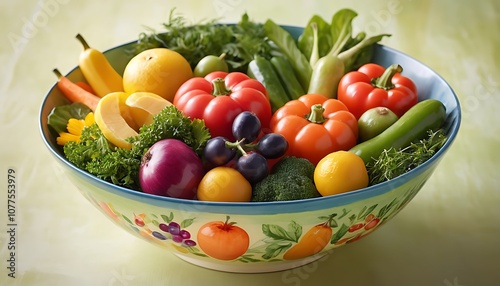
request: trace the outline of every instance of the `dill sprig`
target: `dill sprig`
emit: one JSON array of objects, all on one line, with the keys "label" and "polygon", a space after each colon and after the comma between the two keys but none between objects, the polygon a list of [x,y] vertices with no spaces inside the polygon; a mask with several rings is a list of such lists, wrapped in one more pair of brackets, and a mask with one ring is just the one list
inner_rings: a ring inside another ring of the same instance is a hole
[{"label": "dill sprig", "polygon": [[367,168],[370,180],[370,185],[374,185],[397,177],[413,169],[422,164],[432,157],[446,142],[447,138],[443,130],[441,129],[437,131],[430,130],[426,138],[414,143],[412,143],[406,148],[399,149],[392,148],[384,150],[378,158],[367,164]]},{"label": "dill sprig", "polygon": [[167,22],[162,24],[165,31],[156,31],[148,27],[145,32],[140,33],[137,43],[131,53],[136,54],[147,49],[160,47],[168,48],[177,52],[184,56],[193,68],[206,55],[218,55],[225,53],[225,59],[228,64],[231,71],[241,71],[245,72],[249,62],[257,55],[270,58],[274,50],[265,36],[263,24],[254,22],[250,20],[248,15],[245,13],[237,24],[231,25],[219,24],[217,19],[213,19],[198,23],[192,24],[187,21],[184,17],[175,13],[175,9],[172,9]]}]

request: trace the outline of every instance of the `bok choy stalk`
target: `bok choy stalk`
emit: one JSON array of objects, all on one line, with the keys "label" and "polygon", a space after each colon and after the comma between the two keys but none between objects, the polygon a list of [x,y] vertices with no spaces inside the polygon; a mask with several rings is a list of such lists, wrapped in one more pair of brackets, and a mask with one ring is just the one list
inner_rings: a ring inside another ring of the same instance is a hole
[{"label": "bok choy stalk", "polygon": [[305,56],[305,57],[309,59],[311,66],[314,66],[315,62],[321,57],[325,56],[331,50],[333,43],[330,23],[326,21],[319,15],[313,15],[310,19],[303,32],[299,37],[297,42],[298,47]]},{"label": "bok choy stalk", "polygon": [[319,42],[318,35],[318,27],[317,23],[313,22],[311,24],[313,31],[313,49],[312,49],[310,58],[309,63],[313,69],[316,63],[319,59],[319,53],[318,40]]},{"label": "bok choy stalk", "polygon": [[[385,36],[391,36],[388,34],[383,34],[366,38],[364,32],[359,33],[356,37],[352,38],[352,21],[358,14],[350,9],[344,9],[337,12],[333,17],[330,31],[333,44],[329,52],[317,60],[314,57],[317,47],[312,47],[311,56],[311,61],[316,61],[311,63],[313,66],[308,88],[308,93],[312,93],[321,94],[329,98],[336,98],[338,84],[343,75],[352,69],[352,65],[360,63],[358,56],[364,52],[369,47],[378,42]],[[314,31],[316,23],[312,22],[311,27],[313,30],[313,36],[318,37],[318,32]],[[319,40],[313,40],[313,43],[319,45]]]}]

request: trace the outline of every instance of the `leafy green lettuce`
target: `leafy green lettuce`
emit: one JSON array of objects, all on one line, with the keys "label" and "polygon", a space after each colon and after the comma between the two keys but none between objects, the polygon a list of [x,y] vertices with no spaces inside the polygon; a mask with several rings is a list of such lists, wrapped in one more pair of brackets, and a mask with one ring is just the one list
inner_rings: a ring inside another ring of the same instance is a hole
[{"label": "leafy green lettuce", "polygon": [[62,132],[67,132],[67,126],[69,119],[73,118],[78,119],[84,119],[86,115],[93,111],[85,105],[76,101],[75,103],[54,107],[48,116],[48,120],[47,125],[51,128],[58,134]]}]

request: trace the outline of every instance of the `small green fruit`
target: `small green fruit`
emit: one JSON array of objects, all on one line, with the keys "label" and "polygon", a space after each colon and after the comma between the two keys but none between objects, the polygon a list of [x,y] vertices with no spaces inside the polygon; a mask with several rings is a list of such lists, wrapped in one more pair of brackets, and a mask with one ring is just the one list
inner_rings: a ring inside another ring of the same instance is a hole
[{"label": "small green fruit", "polygon": [[224,53],[218,57],[213,55],[210,55],[206,56],[200,60],[194,70],[194,76],[197,77],[204,77],[208,74],[212,72],[219,71],[228,72],[228,66],[224,59],[224,58],[226,54]]},{"label": "small green fruit", "polygon": [[359,138],[361,142],[368,140],[378,135],[388,128],[398,120],[398,116],[393,112],[389,109],[385,107],[375,107],[364,112],[358,121]]}]

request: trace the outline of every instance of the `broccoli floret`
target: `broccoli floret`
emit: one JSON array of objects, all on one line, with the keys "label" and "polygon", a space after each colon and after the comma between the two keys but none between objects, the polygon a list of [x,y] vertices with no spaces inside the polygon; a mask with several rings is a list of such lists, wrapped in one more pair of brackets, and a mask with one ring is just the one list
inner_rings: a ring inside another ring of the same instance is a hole
[{"label": "broccoli floret", "polygon": [[313,180],[315,167],[309,160],[302,158],[291,156],[283,158],[272,167],[271,173],[277,173],[281,172],[288,173],[298,173],[307,177]]},{"label": "broccoli floret", "polygon": [[277,201],[296,200],[312,198],[320,196],[312,180],[304,175],[296,173],[289,173],[280,172],[271,174],[258,183],[256,183],[253,189],[252,201],[256,202],[271,201]]},{"label": "broccoli floret", "polygon": [[309,160],[292,156],[284,158],[274,165],[271,171],[271,174],[261,181],[254,185],[253,192],[252,201],[256,202],[269,201],[277,201],[296,200],[312,198],[320,196],[314,184],[314,169],[315,167]]}]

